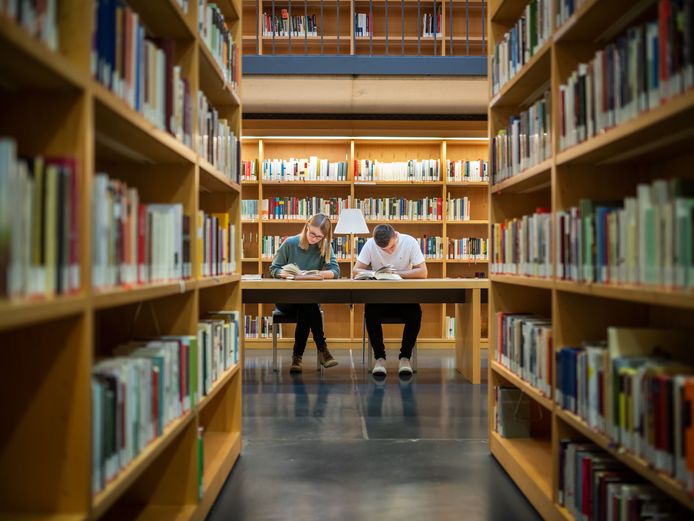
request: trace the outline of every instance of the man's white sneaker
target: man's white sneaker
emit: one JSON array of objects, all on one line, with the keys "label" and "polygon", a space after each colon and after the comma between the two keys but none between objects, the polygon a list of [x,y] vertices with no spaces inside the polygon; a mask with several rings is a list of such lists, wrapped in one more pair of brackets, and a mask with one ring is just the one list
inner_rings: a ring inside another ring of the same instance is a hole
[{"label": "man's white sneaker", "polygon": [[387,373],[385,365],[386,360],[384,358],[381,358],[377,359],[374,366],[372,370],[372,374],[375,375],[381,375],[385,376]]},{"label": "man's white sneaker", "polygon": [[414,372],[413,371],[409,358],[400,358],[399,363],[399,368],[398,373],[402,375],[410,375]]}]

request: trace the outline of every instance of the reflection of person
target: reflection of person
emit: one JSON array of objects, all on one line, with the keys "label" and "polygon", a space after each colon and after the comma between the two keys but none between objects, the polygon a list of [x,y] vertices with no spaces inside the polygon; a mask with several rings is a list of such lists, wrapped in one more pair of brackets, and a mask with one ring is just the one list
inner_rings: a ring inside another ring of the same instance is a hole
[{"label": "reflection of person", "polygon": [[[418,242],[411,236],[396,232],[393,227],[387,224],[382,224],[375,227],[373,235],[362,248],[354,268],[354,275],[370,267],[376,270],[389,263],[402,278],[426,278],[428,274],[424,256],[421,251]],[[378,375],[386,375],[385,363],[386,357],[382,328],[382,316],[397,316],[402,318],[405,323],[399,357],[399,374],[407,375],[413,373],[410,359],[421,325],[422,310],[419,304],[365,304],[366,328],[372,345],[376,362],[371,374]]]},{"label": "reflection of person", "polygon": [[[340,270],[331,246],[332,234],[332,225],[329,217],[323,214],[316,214],[307,221],[301,233],[286,239],[276,253],[270,268],[271,276],[278,278],[287,278],[287,274],[282,268],[285,264],[293,263],[303,270],[319,270],[317,277],[324,279],[340,278]],[[302,359],[310,329],[319,352],[320,363],[326,368],[336,366],[337,362],[328,350],[321,317],[319,304],[310,303],[308,304],[276,304],[277,309],[285,313],[296,314],[297,321],[290,372],[297,373],[302,371]]]},{"label": "reflection of person", "polygon": [[[295,416],[300,417],[305,417],[309,415],[309,398],[301,374],[292,374],[292,381],[295,398]],[[330,391],[330,386],[325,384],[322,378],[318,380],[318,390],[312,413],[314,417],[319,418],[324,416],[328,398]]]}]

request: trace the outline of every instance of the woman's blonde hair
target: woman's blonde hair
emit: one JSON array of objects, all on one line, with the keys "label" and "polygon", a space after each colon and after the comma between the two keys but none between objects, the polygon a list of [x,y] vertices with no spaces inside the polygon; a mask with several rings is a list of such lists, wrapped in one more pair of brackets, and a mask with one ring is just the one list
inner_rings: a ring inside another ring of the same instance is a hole
[{"label": "woman's blonde hair", "polygon": [[323,238],[318,244],[319,249],[322,257],[324,257],[326,264],[330,262],[330,249],[332,241],[332,224],[330,218],[326,215],[322,213],[318,213],[308,219],[301,233],[300,240],[300,246],[302,250],[307,250],[309,246],[308,237],[307,237],[309,226],[313,226],[319,228],[323,234]]}]

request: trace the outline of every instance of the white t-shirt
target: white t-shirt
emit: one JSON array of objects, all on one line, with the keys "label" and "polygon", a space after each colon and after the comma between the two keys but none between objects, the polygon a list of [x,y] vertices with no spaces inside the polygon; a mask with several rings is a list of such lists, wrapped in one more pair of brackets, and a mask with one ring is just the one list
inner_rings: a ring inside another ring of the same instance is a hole
[{"label": "white t-shirt", "polygon": [[410,270],[412,266],[425,262],[425,257],[421,251],[418,243],[412,236],[398,232],[398,239],[395,250],[392,254],[388,254],[379,248],[372,237],[366,242],[359,255],[357,260],[375,270],[379,269],[384,265],[389,264],[393,265],[396,271]]}]

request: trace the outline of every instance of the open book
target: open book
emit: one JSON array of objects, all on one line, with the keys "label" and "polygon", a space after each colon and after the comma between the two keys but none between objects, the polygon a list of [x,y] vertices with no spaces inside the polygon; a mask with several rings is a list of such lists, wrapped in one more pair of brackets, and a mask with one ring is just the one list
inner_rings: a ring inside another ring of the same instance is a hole
[{"label": "open book", "polygon": [[365,270],[354,276],[354,280],[365,280],[369,279],[384,280],[398,280],[403,278],[399,274],[395,273],[394,267],[391,265],[385,265],[377,270]]},{"label": "open book", "polygon": [[283,266],[282,269],[284,271],[288,274],[287,278],[303,277],[310,276],[318,276],[320,272],[319,270],[303,270],[299,268],[296,264],[291,263]]}]

